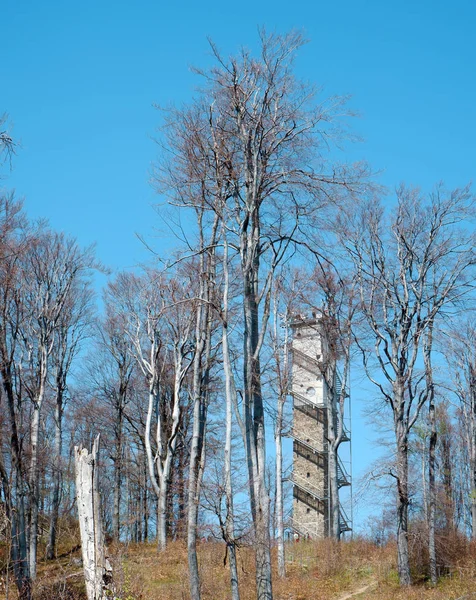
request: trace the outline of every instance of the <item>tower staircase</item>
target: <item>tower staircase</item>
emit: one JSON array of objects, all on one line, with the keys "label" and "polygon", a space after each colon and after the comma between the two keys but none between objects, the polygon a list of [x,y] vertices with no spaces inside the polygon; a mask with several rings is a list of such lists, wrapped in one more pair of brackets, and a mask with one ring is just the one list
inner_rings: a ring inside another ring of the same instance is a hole
[{"label": "tower staircase", "polygon": [[[288,434],[293,441],[293,471],[287,479],[293,484],[293,515],[290,527],[297,533],[306,537],[314,538],[329,534],[330,497],[329,490],[329,445],[327,440],[329,419],[337,419],[336,411],[344,390],[345,398],[349,397],[343,385],[341,376],[336,369],[332,391],[326,386],[324,376],[325,372],[327,344],[319,325],[319,318],[314,315],[312,319],[296,320],[292,325],[294,332],[292,344],[292,385],[289,391],[293,399],[294,423]],[[351,477],[338,455],[336,468],[337,484],[338,489],[351,486]],[[351,531],[351,523],[339,501],[339,533]],[[341,442],[350,442],[350,433],[343,422],[341,428]],[[338,430],[336,420],[334,431]]]}]

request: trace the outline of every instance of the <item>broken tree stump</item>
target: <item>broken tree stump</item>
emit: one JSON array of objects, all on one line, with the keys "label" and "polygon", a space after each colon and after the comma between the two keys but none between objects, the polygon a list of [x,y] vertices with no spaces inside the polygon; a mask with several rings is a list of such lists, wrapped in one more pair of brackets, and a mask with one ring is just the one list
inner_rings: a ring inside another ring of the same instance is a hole
[{"label": "broken tree stump", "polygon": [[100,500],[98,480],[99,434],[94,442],[91,454],[86,448],[75,447],[76,496],[80,529],[84,575],[88,600],[102,600],[106,598],[111,598],[111,593],[107,594],[111,580],[112,570],[106,555],[100,507]]}]

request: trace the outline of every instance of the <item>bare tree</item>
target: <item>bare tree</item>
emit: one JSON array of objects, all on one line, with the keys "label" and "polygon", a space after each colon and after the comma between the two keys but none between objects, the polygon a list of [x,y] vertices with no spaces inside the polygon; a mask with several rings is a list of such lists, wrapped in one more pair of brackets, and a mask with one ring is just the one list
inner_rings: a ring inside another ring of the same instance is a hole
[{"label": "bare tree", "polygon": [[457,327],[449,329],[446,334],[447,341],[444,345],[444,353],[452,375],[452,388],[458,400],[462,415],[463,437],[469,461],[472,539],[476,539],[476,325],[471,317],[465,322],[459,323]]},{"label": "bare tree", "polygon": [[[25,402],[22,392],[16,358],[20,344],[20,329],[23,318],[20,278],[22,257],[28,246],[30,233],[27,228],[21,205],[10,196],[0,196],[0,276],[1,280],[0,311],[0,367],[2,382],[2,392],[1,400],[7,419],[7,437],[10,446],[1,450],[7,454],[7,460],[1,460],[1,476],[7,514],[10,520],[12,545],[11,550],[15,580],[21,600],[31,600],[31,582],[28,559],[27,526],[27,511],[26,463],[22,442],[24,431],[22,413]],[[9,462],[11,466],[8,474],[6,466]]]},{"label": "bare tree", "polygon": [[24,307],[24,317],[21,329],[23,355],[19,358],[24,365],[23,370],[26,374],[21,381],[32,404],[30,435],[29,493],[30,500],[29,547],[30,576],[35,580],[37,557],[39,494],[39,469],[38,462],[40,437],[40,419],[48,381],[50,357],[53,351],[55,339],[61,327],[61,318],[67,306],[74,283],[94,266],[91,248],[85,251],[81,250],[74,239],[69,239],[62,235],[47,230],[40,231],[30,243],[22,265],[22,295]]},{"label": "bare tree", "polygon": [[98,333],[94,350],[88,358],[88,366],[87,370],[93,392],[101,398],[112,412],[111,425],[113,442],[111,456],[114,467],[114,478],[112,524],[112,535],[116,540],[120,540],[121,523],[120,506],[121,508],[123,466],[125,449],[124,436],[124,422],[134,368],[134,359],[132,351],[130,338],[127,333],[127,317],[114,302],[114,296],[106,292],[104,296],[105,304],[105,316],[98,324]]},{"label": "bare tree", "polygon": [[338,540],[341,534],[341,505],[339,497],[340,480],[344,473],[339,457],[339,449],[346,436],[346,430],[344,424],[345,404],[348,393],[347,382],[348,382],[353,342],[353,333],[358,305],[358,294],[352,273],[344,270],[344,265],[337,263],[333,265],[327,261],[318,261],[311,278],[315,293],[313,300],[321,299],[321,306],[313,306],[313,310],[318,310],[322,316],[320,322],[323,337],[326,345],[325,358],[322,362],[321,370],[328,394],[328,412],[326,437],[328,442],[329,514],[329,531],[331,536]]},{"label": "bare tree", "polygon": [[[234,492],[232,476],[232,447],[233,425],[233,410],[238,407],[237,393],[230,352],[229,340],[231,325],[230,297],[231,293],[230,278],[229,249],[226,234],[223,238],[224,249],[223,254],[223,291],[221,317],[222,321],[222,342],[223,368],[225,380],[226,414],[226,424],[224,458],[226,516],[223,531],[230,562],[230,580],[232,596],[232,600],[240,600],[236,548],[235,527]],[[236,414],[243,431],[243,423],[236,409]]]},{"label": "bare tree", "polygon": [[173,159],[160,164],[156,174],[157,181],[172,183],[179,198],[197,182],[196,164],[209,165],[210,178],[198,180],[207,188],[209,207],[218,213],[225,227],[230,259],[238,267],[235,272],[241,287],[243,349],[241,386],[243,431],[249,471],[249,490],[255,537],[257,598],[267,600],[272,597],[269,526],[269,494],[266,483],[265,419],[260,356],[269,321],[271,288],[274,272],[298,237],[299,227],[305,227],[330,200],[339,202],[339,197],[358,187],[366,170],[363,166],[330,165],[325,156],[335,132],[329,125],[343,111],[343,98],[333,98],[315,106],[315,90],[297,81],[293,75],[293,60],[303,41],[300,35],[294,32],[284,36],[268,35],[261,32],[261,56],[257,60],[245,49],[237,56],[225,61],[212,43],[217,65],[207,72],[196,70],[206,81],[206,88],[190,109],[172,112],[171,121],[180,113],[182,123],[201,123],[200,136],[187,153],[169,137],[168,141]]},{"label": "bare tree", "polygon": [[63,419],[68,389],[68,381],[75,357],[77,356],[85,339],[91,335],[92,307],[92,293],[89,280],[77,277],[69,291],[57,323],[52,352],[52,368],[53,374],[51,386],[54,392],[55,400],[54,425],[55,429],[53,468],[53,490],[52,494],[49,537],[46,552],[47,559],[55,558],[56,548],[57,528],[61,498],[63,447]]},{"label": "bare tree", "polygon": [[438,433],[437,432],[437,424],[435,400],[435,385],[432,360],[433,352],[434,320],[430,320],[427,325],[423,340],[423,351],[425,374],[426,393],[428,404],[430,433],[429,437],[428,460],[428,516],[429,538],[429,556],[430,578],[432,584],[436,586],[438,577],[437,570],[436,544],[435,537],[436,513],[436,450]]},{"label": "bare tree", "polygon": [[[184,387],[185,379],[193,363],[194,350],[193,337],[193,326],[194,314],[192,297],[186,295],[183,280],[167,279],[156,271],[147,271],[143,277],[121,274],[109,288],[109,293],[122,311],[127,321],[126,329],[135,358],[147,381],[148,389],[148,407],[144,434],[150,480],[158,501],[158,550],[164,550],[167,542],[167,503],[171,471],[176,450],[184,403]],[[151,439],[154,414],[156,421],[156,430],[153,443]],[[185,289],[191,291],[190,279]]]},{"label": "bare tree", "polygon": [[199,250],[198,263],[200,276],[196,312],[196,325],[195,336],[196,344],[193,368],[192,383],[192,396],[193,414],[188,493],[188,511],[187,540],[191,596],[199,600],[200,596],[200,586],[196,546],[197,538],[198,514],[201,485],[205,463],[207,414],[208,407],[211,361],[212,327],[214,312],[212,304],[213,288],[216,275],[216,245],[219,221],[216,215],[210,233],[210,239],[206,242],[204,238],[204,229],[202,225],[203,213],[205,204],[201,207],[197,207],[197,217],[199,233]]},{"label": "bare tree", "polygon": [[282,282],[283,276],[276,278],[273,288],[272,313],[272,326],[270,330],[271,342],[276,373],[276,390],[277,400],[275,426],[274,432],[276,457],[275,480],[276,491],[275,498],[276,530],[278,569],[279,577],[286,577],[284,537],[284,505],[283,482],[283,456],[282,441],[285,425],[285,404],[290,390],[289,349],[289,338],[290,322],[292,318],[292,303],[287,302],[288,298],[283,299],[286,306],[282,306],[283,287]]},{"label": "bare tree", "polygon": [[391,409],[395,435],[396,470],[393,474],[397,485],[397,528],[399,577],[402,585],[411,584],[408,548],[408,452],[409,434],[431,392],[426,377],[428,369],[418,369],[424,342],[436,321],[442,317],[443,312],[462,300],[472,287],[474,259],[473,238],[464,227],[472,212],[473,198],[468,188],[447,192],[440,186],[427,198],[423,198],[418,191],[402,187],[397,190],[396,209],[388,216],[378,200],[372,199],[354,207],[342,217],[340,224],[340,242],[346,250],[354,265],[360,293],[360,306],[365,323],[365,330],[357,331],[355,337],[361,350],[367,374]]},{"label": "bare tree", "polygon": [[455,491],[457,488],[454,475],[455,457],[455,449],[457,445],[454,441],[456,430],[449,411],[449,405],[447,401],[441,401],[437,407],[436,413],[438,428],[439,450],[439,461],[443,492],[443,501],[444,531],[448,534],[455,531],[456,527],[455,510]]},{"label": "bare tree", "polygon": [[4,114],[0,116],[0,164],[3,164],[5,160],[10,161],[13,154],[15,150],[15,142],[8,131],[6,124],[7,124],[7,116],[8,115]]}]

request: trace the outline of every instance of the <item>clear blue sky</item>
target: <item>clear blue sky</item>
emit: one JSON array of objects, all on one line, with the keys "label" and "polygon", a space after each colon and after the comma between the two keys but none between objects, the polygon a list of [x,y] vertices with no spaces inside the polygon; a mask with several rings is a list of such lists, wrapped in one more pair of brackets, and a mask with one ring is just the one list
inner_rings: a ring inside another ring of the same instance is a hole
[{"label": "clear blue sky", "polygon": [[[297,68],[300,75],[323,86],[326,94],[352,94],[351,105],[361,113],[353,129],[365,139],[350,154],[369,160],[375,169],[383,171],[379,180],[391,188],[403,180],[427,188],[442,179],[450,186],[462,185],[474,178],[476,150],[476,45],[474,39],[476,4],[468,0],[373,1],[343,0],[339,2],[264,0],[225,2],[214,0],[172,2],[88,0],[78,3],[61,1],[3,0],[0,7],[2,58],[0,62],[0,112],[9,112],[13,136],[21,142],[13,170],[4,184],[17,190],[32,217],[47,217],[54,227],[76,236],[83,245],[96,241],[100,259],[115,269],[132,267],[149,256],[133,234],[142,233],[160,253],[173,241],[167,236],[151,239],[154,225],[161,226],[151,204],[159,201],[148,183],[150,165],[157,153],[152,138],[160,117],[153,103],[183,102],[190,98],[198,79],[189,70],[190,64],[207,65],[210,59],[206,38],[209,34],[227,55],[242,45],[255,47],[257,25],[283,32],[295,27],[303,30],[310,43],[300,51]],[[369,459],[368,434],[359,417],[354,431],[356,470],[360,471]]]}]

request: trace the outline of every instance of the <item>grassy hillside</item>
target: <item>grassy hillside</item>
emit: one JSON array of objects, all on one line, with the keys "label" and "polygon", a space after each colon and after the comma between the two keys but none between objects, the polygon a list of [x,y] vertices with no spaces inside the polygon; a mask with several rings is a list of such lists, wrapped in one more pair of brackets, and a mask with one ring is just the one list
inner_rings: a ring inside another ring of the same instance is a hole
[{"label": "grassy hillside", "polygon": [[[394,544],[379,547],[362,540],[337,544],[328,541],[308,542],[287,545],[287,578],[281,581],[275,573],[274,586],[274,599],[279,600],[347,600],[351,598],[362,600],[454,600],[467,596],[476,598],[476,547],[466,543],[452,544],[453,564],[445,570],[436,589],[432,589],[426,580],[423,568],[414,572],[417,582],[410,590],[398,587]],[[186,549],[183,543],[171,543],[167,552],[159,556],[154,545],[121,546],[110,548],[121,600],[189,600]],[[42,600],[83,600],[82,572],[77,551],[49,563],[41,562],[35,598]],[[224,546],[218,543],[205,542],[200,545],[200,563],[203,585],[203,600],[225,600],[230,597],[228,568],[224,564]],[[239,554],[241,600],[254,600],[254,583],[253,554],[250,548],[241,548]],[[413,564],[424,563],[424,555],[414,544]],[[5,598],[6,573],[3,569],[0,598]],[[15,598],[14,587],[10,581],[10,599]]]}]

